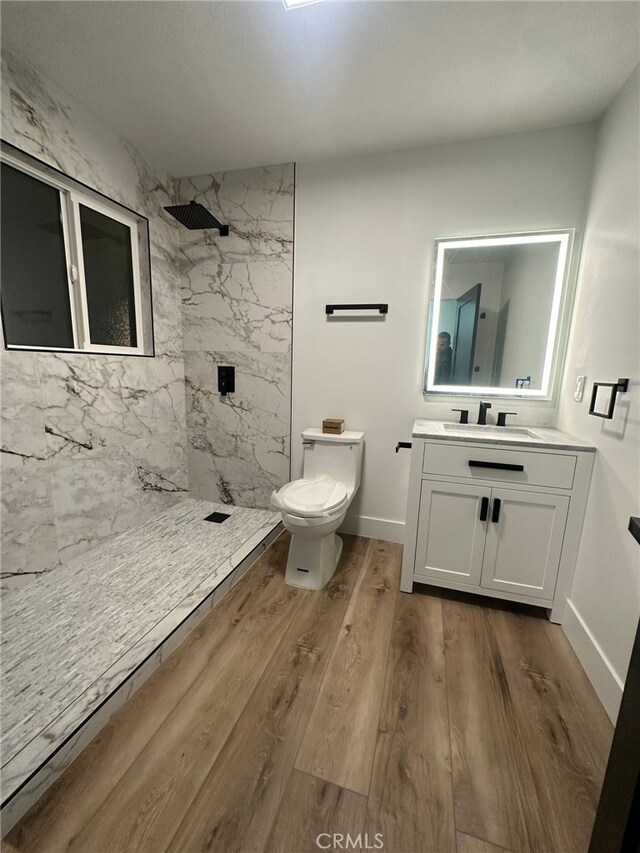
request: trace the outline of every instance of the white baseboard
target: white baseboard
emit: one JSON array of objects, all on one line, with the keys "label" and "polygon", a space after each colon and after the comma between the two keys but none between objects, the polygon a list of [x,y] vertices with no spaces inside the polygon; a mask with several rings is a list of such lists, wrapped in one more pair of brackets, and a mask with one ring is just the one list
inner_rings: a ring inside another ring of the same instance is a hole
[{"label": "white baseboard", "polygon": [[347,517],[340,529],[341,532],[361,536],[367,538],[375,538],[400,544],[404,544],[405,523],[372,517],[360,516],[356,516],[351,518]]},{"label": "white baseboard", "polygon": [[624,683],[618,675],[596,640],[582,617],[570,599],[566,603],[562,628],[612,722],[615,724],[624,687]]}]

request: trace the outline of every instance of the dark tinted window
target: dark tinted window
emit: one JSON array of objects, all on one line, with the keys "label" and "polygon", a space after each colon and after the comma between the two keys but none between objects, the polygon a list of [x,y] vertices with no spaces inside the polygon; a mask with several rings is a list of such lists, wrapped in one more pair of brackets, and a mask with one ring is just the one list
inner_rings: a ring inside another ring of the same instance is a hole
[{"label": "dark tinted window", "polygon": [[1,192],[1,295],[6,343],[10,345],[74,348],[59,190],[3,163],[1,163]]}]

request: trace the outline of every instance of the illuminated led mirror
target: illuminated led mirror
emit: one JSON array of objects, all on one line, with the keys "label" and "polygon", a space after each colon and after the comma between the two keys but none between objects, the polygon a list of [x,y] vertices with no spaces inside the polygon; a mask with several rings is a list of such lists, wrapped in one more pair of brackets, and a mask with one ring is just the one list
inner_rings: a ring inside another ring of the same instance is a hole
[{"label": "illuminated led mirror", "polygon": [[566,329],[570,304],[567,281],[574,231],[569,230],[440,240],[436,241],[434,271],[429,314],[424,389],[425,393],[514,396],[550,399]]}]

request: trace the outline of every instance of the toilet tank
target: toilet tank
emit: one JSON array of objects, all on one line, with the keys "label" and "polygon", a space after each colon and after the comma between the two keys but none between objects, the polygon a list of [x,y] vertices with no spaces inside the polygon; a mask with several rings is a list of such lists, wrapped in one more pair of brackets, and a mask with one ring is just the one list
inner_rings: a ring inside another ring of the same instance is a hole
[{"label": "toilet tank", "polygon": [[311,478],[324,474],[330,476],[346,485],[351,496],[360,486],[364,432],[346,431],[338,435],[325,434],[319,428],[310,428],[302,432],[303,446],[303,478]]}]

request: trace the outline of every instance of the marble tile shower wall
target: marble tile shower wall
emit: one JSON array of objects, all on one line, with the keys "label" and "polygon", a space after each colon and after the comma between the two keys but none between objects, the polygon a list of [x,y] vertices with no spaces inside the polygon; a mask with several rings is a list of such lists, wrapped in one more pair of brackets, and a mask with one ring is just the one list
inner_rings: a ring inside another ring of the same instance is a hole
[{"label": "marble tile shower wall", "polygon": [[187,492],[186,434],[178,230],[161,208],[175,201],[178,186],[172,178],[149,168],[141,156],[86,109],[57,88],[10,58],[2,66],[2,138],[147,216],[150,221],[156,358],[147,358],[2,351],[2,562],[3,588],[20,584],[164,510]]},{"label": "marble tile shower wall", "polygon": [[[295,165],[284,165],[222,173],[179,180],[180,201],[199,201],[230,227],[230,235],[221,239],[216,231],[186,231],[181,232],[184,349],[186,385],[189,489],[192,497],[251,507],[268,507],[271,491],[289,479],[290,437],[293,229]],[[217,392],[217,366],[223,363],[236,366],[236,393],[223,398]]]}]

